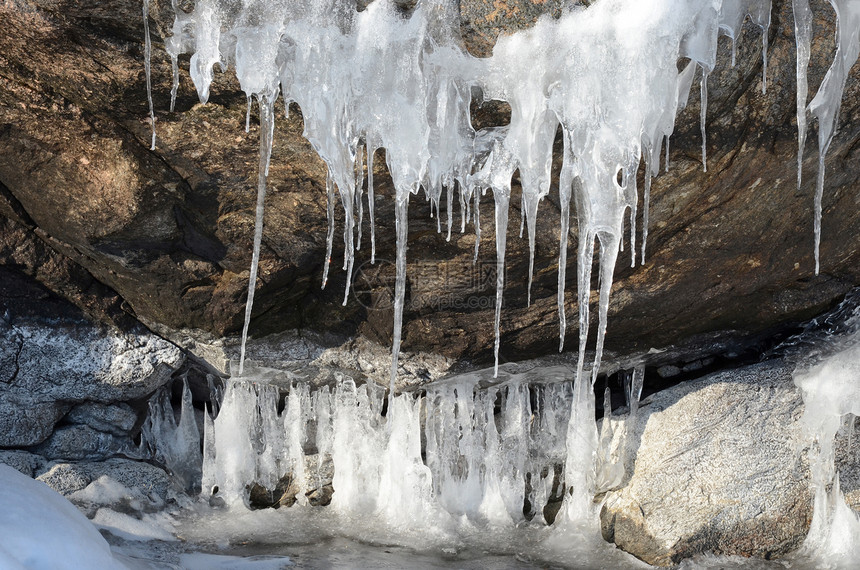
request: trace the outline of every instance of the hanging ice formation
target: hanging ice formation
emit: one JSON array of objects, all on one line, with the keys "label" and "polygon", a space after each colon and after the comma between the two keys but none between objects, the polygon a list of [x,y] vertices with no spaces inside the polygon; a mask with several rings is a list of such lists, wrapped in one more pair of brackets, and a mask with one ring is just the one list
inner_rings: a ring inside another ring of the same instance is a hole
[{"label": "hanging ice formation", "polygon": [[[451,231],[453,192],[458,191],[460,205],[473,203],[473,223],[479,236],[479,197],[490,188],[495,202],[497,273],[495,351],[497,364],[511,179],[518,170],[530,249],[530,274],[533,267],[536,217],[539,203],[550,192],[553,141],[561,125],[564,151],[559,190],[562,213],[558,289],[561,349],[566,326],[564,297],[571,198],[575,205],[579,230],[578,256],[579,360],[577,376],[582,374],[589,321],[589,295],[595,242],[599,245],[599,319],[593,375],[598,373],[604,339],[610,289],[627,213],[634,242],[637,201],[636,173],[645,159],[645,222],[641,250],[644,260],[650,178],[658,173],[662,143],[672,134],[677,111],[685,105],[695,70],[702,68],[702,133],[704,138],[707,77],[715,65],[717,38],[720,32],[736,39],[746,14],[762,28],[765,63],[771,0],[702,0],[676,1],[600,0],[587,9],[573,8],[556,20],[543,16],[533,28],[500,38],[490,58],[478,59],[465,52],[460,39],[458,2],[451,0],[420,0],[410,15],[404,15],[391,0],[377,0],[358,13],[352,0],[199,0],[190,14],[182,11],[174,0],[173,35],[164,41],[173,64],[172,102],[178,85],[178,55],[190,52],[190,73],[202,102],[207,102],[214,65],[234,67],[243,91],[258,102],[262,114],[256,230],[242,347],[242,357],[251,313],[262,230],[262,219],[277,97],[301,106],[305,136],[326,163],[329,228],[323,287],[328,274],[334,235],[334,202],[338,193],[345,213],[345,269],[351,276],[362,216],[363,170],[367,164],[372,259],[375,255],[372,169],[374,152],[383,148],[396,193],[396,286],[391,378],[396,378],[406,280],[407,212],[410,197],[422,188],[440,218],[443,192],[447,192],[448,235]],[[511,104],[510,126],[473,130],[469,108],[473,91]],[[681,57],[691,61],[679,74],[676,64]],[[636,259],[635,243],[631,243],[632,265]]]},{"label": "hanging ice formation", "polygon": [[191,491],[195,490],[201,476],[200,433],[195,419],[191,393],[186,380],[183,380],[183,387],[180,416],[177,422],[170,400],[170,387],[163,388],[152,397],[149,403],[149,410],[146,420],[142,426],[140,450],[144,457],[155,459],[166,467],[181,488]]},{"label": "hanging ice formation", "polygon": [[814,202],[814,239],[815,273],[819,272],[819,256],[822,204],[826,155],[837,128],[842,97],[849,71],[860,54],[860,0],[829,0],[836,13],[836,53],[833,62],[811,102],[806,103],[808,93],[807,70],[811,51],[812,29],[812,13],[809,7],[809,0],[793,0],[797,54],[797,113],[798,137],[797,184],[800,189],[802,177],[802,164],[807,128],[807,113],[818,119],[818,171]]},{"label": "hanging ice formation", "polygon": [[855,427],[855,419],[860,413],[860,311],[856,311],[846,324],[850,333],[834,341],[838,349],[815,363],[795,372],[794,379],[803,396],[804,408],[801,424],[810,445],[810,461],[811,485],[814,492],[813,515],[809,531],[801,552],[819,559],[830,567],[854,567],[860,557],[860,518],[848,505],[840,487],[839,473],[836,469],[836,438],[838,433],[847,427],[849,447]]}]

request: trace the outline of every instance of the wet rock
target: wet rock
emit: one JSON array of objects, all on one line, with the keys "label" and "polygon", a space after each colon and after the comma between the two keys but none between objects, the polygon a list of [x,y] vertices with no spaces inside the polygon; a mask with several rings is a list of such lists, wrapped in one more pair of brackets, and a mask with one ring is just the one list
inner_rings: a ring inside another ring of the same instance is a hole
[{"label": "wet rock", "polygon": [[635,462],[627,467],[628,479],[622,488],[608,493],[600,517],[603,537],[650,564],[668,566],[699,553],[775,558],[797,548],[805,537],[813,512],[804,437],[798,422],[804,406],[791,377],[793,367],[782,362],[761,364],[715,374],[656,393],[648,398],[640,410],[640,415],[629,436]]},{"label": "wet rock", "polygon": [[[287,472],[277,483],[273,489],[269,489],[257,483],[252,484],[248,490],[248,503],[251,509],[290,507],[296,503],[301,488],[298,481],[293,477],[292,472]],[[325,506],[330,504],[334,491],[332,483],[334,473],[332,460],[328,459],[318,468],[319,455],[307,455],[306,459],[304,483],[305,495],[309,504],[313,506]],[[210,498],[210,505],[214,500],[224,501],[214,491]]]}]

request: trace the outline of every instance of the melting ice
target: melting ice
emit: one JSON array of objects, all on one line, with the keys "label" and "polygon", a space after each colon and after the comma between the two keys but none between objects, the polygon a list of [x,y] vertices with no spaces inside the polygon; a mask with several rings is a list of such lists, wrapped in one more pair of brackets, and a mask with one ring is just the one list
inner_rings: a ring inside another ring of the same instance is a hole
[{"label": "melting ice", "polygon": [[[259,106],[261,121],[255,237],[242,344],[241,375],[260,252],[266,186],[278,99],[300,105],[305,135],[327,166],[328,234],[322,285],[326,287],[335,233],[334,209],[338,198],[345,214],[343,270],[352,273],[355,252],[361,245],[365,184],[367,188],[371,259],[375,259],[373,160],[382,148],[395,190],[397,256],[391,386],[387,401],[380,390],[348,381],[312,393],[307,386],[294,385],[281,412],[277,387],[240,381],[229,384],[217,419],[206,415],[203,482],[228,502],[242,501],[251,482],[269,491],[286,488],[300,505],[320,494],[327,464],[334,468],[332,508],[340,512],[376,512],[405,525],[443,515],[498,525],[545,517],[547,503],[567,488],[563,518],[581,521],[596,489],[609,487],[618,478],[594,427],[593,383],[600,369],[614,269],[628,222],[632,265],[636,264],[637,171],[644,162],[644,225],[639,258],[644,264],[651,179],[659,170],[665,140],[665,167],[676,115],[686,104],[693,79],[700,73],[702,160],[706,169],[707,81],[715,66],[717,39],[721,33],[736,41],[746,15],[762,29],[763,90],[766,84],[770,0],[600,0],[587,9],[571,8],[556,20],[544,15],[532,28],[499,39],[490,58],[474,58],[463,49],[456,1],[422,0],[407,14],[391,0],[375,0],[362,13],[348,0],[199,0],[188,14],[173,3],[176,19],[165,45],[173,64],[172,107],[178,87],[178,55],[191,54],[190,73],[202,103],[207,101],[214,67],[233,68],[244,92]],[[561,349],[567,324],[564,304],[571,199],[578,224],[577,266],[579,337],[575,382],[540,386],[510,381],[482,391],[467,383],[448,383],[426,389],[425,394],[394,394],[404,305],[409,202],[422,188],[439,220],[444,194],[450,240],[454,194],[471,221],[480,239],[479,202],[489,189],[493,198],[498,269],[494,328],[497,365],[512,176],[518,171],[533,270],[536,216],[541,201],[557,186],[561,208],[558,295]],[[819,173],[815,201],[816,271],[825,155],[834,134],[847,73],[859,52],[860,0],[831,0],[838,17],[838,49],[833,65],[808,108],[806,74],[811,38],[811,14],[807,0],[793,0],[798,51],[799,171],[806,134],[806,110],[819,119]],[[512,114],[509,126],[474,130],[469,110],[473,97],[510,103]],[[585,380],[585,348],[589,337],[591,276],[595,246],[598,250],[598,326],[590,382]],[[552,149],[559,129],[564,150],[559,181],[551,179]],[[641,392],[641,373],[636,373],[629,393]]]}]

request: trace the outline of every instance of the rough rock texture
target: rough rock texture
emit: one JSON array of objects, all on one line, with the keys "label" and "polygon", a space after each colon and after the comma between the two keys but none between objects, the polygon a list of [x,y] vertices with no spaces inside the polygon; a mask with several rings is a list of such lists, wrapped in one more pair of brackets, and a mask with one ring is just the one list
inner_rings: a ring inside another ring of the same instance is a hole
[{"label": "rough rock texture", "polygon": [[128,489],[135,490],[153,501],[163,504],[168,498],[170,490],[170,478],[164,470],[151,464],[123,459],[116,458],[101,462],[49,463],[37,474],[36,479],[42,481],[59,493],[67,497],[86,488],[92,483],[106,476]]},{"label": "rough rock texture", "polygon": [[[369,380],[388,387],[390,379],[390,349],[361,337],[331,346],[331,339],[314,334],[299,334],[288,332],[251,340],[247,347],[246,375],[269,377],[276,382],[308,381],[314,387],[332,384],[339,377],[348,376],[360,383]],[[206,338],[184,332],[173,336],[176,342],[211,365],[217,373],[228,375],[238,367],[239,338],[216,339]],[[397,387],[413,385],[441,378],[451,367],[451,360],[436,354],[406,352],[401,354]]]},{"label": "rough rock texture", "polygon": [[42,471],[46,461],[43,457],[21,450],[5,450],[0,452],[0,463],[11,466],[20,472],[32,478]]},{"label": "rough rock texture", "polygon": [[[0,281],[16,285],[11,289],[4,289],[0,299],[0,441],[0,447],[22,447],[36,445],[46,440],[58,422],[72,409],[66,423],[126,437],[135,425],[137,414],[123,402],[143,399],[167,382],[184,361],[184,355],[178,347],[139,326],[125,333],[113,327],[92,323],[80,310],[21,275],[0,271]],[[69,454],[80,453],[79,440],[68,441]],[[15,297],[16,293],[23,296],[24,301]]]},{"label": "rough rock texture", "polygon": [[131,407],[124,403],[110,405],[93,402],[85,402],[76,406],[66,415],[65,419],[68,423],[88,426],[96,430],[117,435],[127,435],[133,428],[137,420],[137,414]]},{"label": "rough rock texture", "polygon": [[[766,363],[731,371],[722,372],[657,393],[648,399],[630,435],[635,465],[627,466],[628,480],[621,489],[608,493],[600,518],[604,537],[648,563],[666,566],[703,552],[771,558],[783,555],[801,544],[813,515],[805,442],[798,422],[803,410],[802,400],[791,379],[791,365]],[[845,480],[847,494],[854,493],[857,481]],[[856,463],[843,460],[844,467]]]},{"label": "rough rock texture", "polygon": [[[0,39],[0,262],[32,276],[102,320],[120,322],[132,315],[166,330],[199,329],[219,336],[240,330],[252,235],[258,128],[244,134],[245,98],[230,74],[217,74],[209,105],[199,105],[187,72],[183,70],[175,114],[168,112],[170,73],[159,35],[169,27],[169,1],[153,1],[154,56],[153,79],[159,141],[157,151],[150,153],[143,65],[143,31],[138,0],[77,3],[64,0],[17,0],[0,4],[0,28],[16,31]],[[857,190],[860,129],[860,73],[849,76],[839,133],[831,146],[825,192],[821,276],[813,277],[812,238],[813,136],[809,142],[804,187],[795,190],[794,43],[790,1],[775,0],[770,40],[767,96],[761,94],[760,31],[748,25],[739,44],[737,67],[729,67],[729,42],[722,38],[718,69],[710,78],[708,173],[699,164],[698,88],[672,137],[671,170],[654,181],[647,264],[632,270],[622,255],[610,312],[608,349],[626,352],[677,343],[696,334],[735,329],[741,335],[767,330],[820,313],[860,280],[860,194]],[[276,127],[259,282],[251,332],[256,335],[306,327],[345,336],[358,332],[388,346],[392,323],[391,310],[368,310],[367,298],[385,294],[393,272],[394,222],[391,187],[380,158],[377,178],[378,266],[368,269],[366,248],[359,253],[357,291],[345,308],[339,303],[346,277],[335,265],[326,290],[320,290],[325,234],[324,166],[301,136],[301,113],[295,112]],[[469,233],[445,243],[421,200],[415,200],[410,210],[409,301],[404,320],[404,349],[433,351],[449,357],[488,357],[492,344],[492,279],[474,279],[470,258],[475,238]],[[558,210],[554,191],[539,214],[532,308],[525,308],[527,246],[511,223],[501,352],[508,360],[552,352],[557,344],[556,289]],[[462,0],[462,23],[467,47],[476,55],[488,54],[497,34],[529,25],[541,13],[559,14],[562,0]],[[834,48],[832,10],[818,0],[810,80],[813,92],[830,62]],[[484,206],[482,263],[494,258],[491,208]],[[475,124],[488,125],[505,121],[503,104],[475,110]],[[568,322],[575,327],[575,271],[568,271]],[[516,187],[510,203],[519,205]]]}]

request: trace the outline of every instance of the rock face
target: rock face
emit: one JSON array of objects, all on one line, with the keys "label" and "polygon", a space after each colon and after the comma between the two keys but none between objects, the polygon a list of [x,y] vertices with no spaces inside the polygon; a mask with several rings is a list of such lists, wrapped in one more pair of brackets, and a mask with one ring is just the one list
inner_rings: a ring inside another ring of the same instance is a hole
[{"label": "rock face", "polygon": [[[90,321],[77,309],[26,279],[20,278],[9,281],[17,286],[14,291],[33,300],[32,307],[13,296],[0,295],[0,399],[0,447],[24,447],[44,443],[47,456],[59,458],[94,458],[100,442],[111,442],[102,452],[118,451],[131,443],[130,435],[137,421],[137,414],[126,402],[144,399],[168,382],[186,358],[179,348],[140,327],[127,333]],[[61,421],[66,426],[52,435],[56,424]]]},{"label": "rock face", "polygon": [[[171,23],[167,0],[152,2],[154,41],[153,77],[158,136],[157,150],[150,153],[143,65],[143,31],[138,0],[87,3],[17,0],[0,6],[0,27],[17,31],[0,37],[0,263],[32,276],[103,321],[122,321],[132,315],[161,330],[198,329],[218,336],[236,333],[241,326],[252,236],[258,129],[243,133],[245,98],[231,74],[217,74],[209,104],[200,106],[186,70],[182,74],[175,113],[169,113],[170,66],[160,39]],[[740,337],[818,314],[860,281],[860,210],[857,206],[860,82],[856,73],[849,77],[838,134],[830,149],[824,205],[821,276],[812,275],[812,197],[815,157],[810,141],[803,188],[795,189],[795,54],[790,1],[774,1],[766,96],[761,93],[760,31],[749,25],[738,44],[737,66],[730,67],[730,43],[722,37],[717,70],[709,78],[708,173],[701,171],[698,88],[679,119],[671,148],[671,170],[653,181],[648,262],[632,270],[620,260],[609,318],[608,349],[625,352],[676,343],[698,334],[732,330]],[[393,271],[394,231],[392,187],[379,158],[377,177],[377,266],[367,266],[367,248],[359,251],[356,293],[343,308],[340,303],[346,276],[334,266],[326,290],[320,290],[326,228],[323,164],[301,136],[301,113],[277,123],[252,335],[305,327],[344,336],[358,333],[388,346],[392,312],[366,301],[384,295]],[[487,358],[492,347],[493,279],[480,278],[480,270],[494,271],[492,207],[482,208],[484,235],[477,272],[470,262],[475,237],[467,233],[447,243],[418,199],[410,210],[408,306],[404,318],[404,349],[436,352],[452,358]],[[539,212],[532,307],[526,308],[527,245],[511,223],[501,351],[508,360],[553,351],[557,345],[556,284],[559,214],[554,190]],[[540,13],[559,14],[563,2],[462,0],[461,9],[465,44],[474,54],[488,54],[497,34],[529,25]],[[813,92],[833,57],[833,13],[824,1],[818,1],[810,79]],[[476,125],[504,123],[504,106],[489,105],[474,112]],[[575,323],[575,271],[568,271],[568,322]],[[519,205],[517,185],[510,203]]]},{"label": "rock face", "polygon": [[[644,405],[630,434],[636,463],[628,467],[629,479],[621,489],[608,493],[600,518],[604,537],[650,564],[668,566],[701,552],[769,558],[779,557],[798,547],[806,535],[813,514],[806,446],[799,422],[804,404],[791,379],[791,365],[765,363],[741,369],[719,373],[654,394]],[[851,497],[856,490],[856,478],[843,478],[844,489]],[[839,467],[845,472],[856,469],[856,460],[842,460]]]}]

